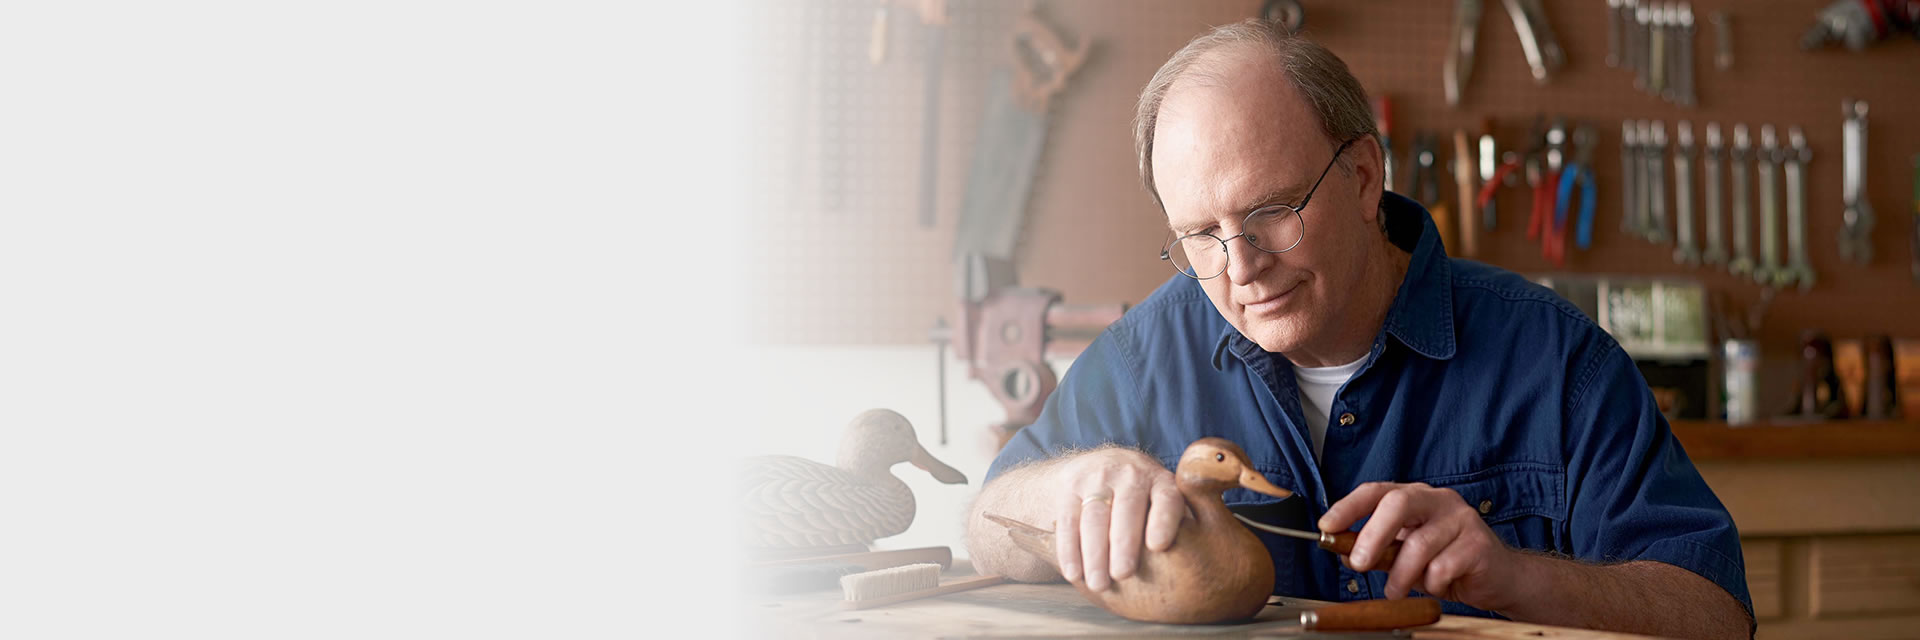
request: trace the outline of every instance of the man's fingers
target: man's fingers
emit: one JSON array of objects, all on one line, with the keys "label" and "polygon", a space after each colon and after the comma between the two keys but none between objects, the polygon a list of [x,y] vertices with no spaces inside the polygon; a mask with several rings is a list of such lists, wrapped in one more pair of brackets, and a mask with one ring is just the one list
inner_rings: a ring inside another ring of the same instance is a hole
[{"label": "man's fingers", "polygon": [[1429,503],[1433,496],[1422,491],[1420,485],[1400,485],[1388,491],[1377,500],[1377,506],[1358,536],[1349,562],[1357,570],[1386,569],[1376,561],[1385,549],[1392,543],[1403,528],[1417,528],[1428,520],[1428,513],[1432,507]]},{"label": "man's fingers", "polygon": [[1083,580],[1080,541],[1080,506],[1077,499],[1068,496],[1056,517],[1055,526],[1056,559],[1064,579],[1071,583],[1078,584]]},{"label": "man's fingers", "polygon": [[1116,581],[1132,576],[1137,568],[1141,550],[1142,536],[1148,509],[1149,496],[1146,491],[1135,488],[1117,490],[1112,503],[1110,529],[1110,575]]},{"label": "man's fingers", "polygon": [[1107,498],[1084,501],[1080,513],[1080,541],[1082,565],[1087,587],[1095,591],[1104,591],[1110,583],[1109,564],[1109,537],[1111,504]]},{"label": "man's fingers", "polygon": [[1362,484],[1345,497],[1333,504],[1319,520],[1318,527],[1321,531],[1335,532],[1347,530],[1356,522],[1368,514],[1374,512],[1381,498],[1399,485],[1392,483],[1375,482]]},{"label": "man's fingers", "polygon": [[1163,551],[1170,547],[1173,542],[1187,510],[1184,500],[1169,478],[1155,483],[1150,492],[1151,504],[1146,523],[1145,541],[1148,548],[1155,551]]},{"label": "man's fingers", "polygon": [[1445,552],[1457,536],[1458,530],[1443,523],[1436,522],[1412,530],[1406,537],[1394,561],[1389,569],[1384,596],[1389,599],[1398,599],[1406,596],[1411,589],[1424,586],[1432,572],[1430,564],[1436,557]]}]

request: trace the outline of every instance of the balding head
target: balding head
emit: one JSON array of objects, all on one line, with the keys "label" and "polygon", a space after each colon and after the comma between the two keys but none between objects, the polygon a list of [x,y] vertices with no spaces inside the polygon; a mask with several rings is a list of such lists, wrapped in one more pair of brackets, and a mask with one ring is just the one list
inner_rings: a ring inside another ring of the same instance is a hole
[{"label": "balding head", "polygon": [[1317,118],[1319,129],[1331,144],[1377,134],[1366,91],[1339,58],[1317,43],[1289,34],[1272,22],[1254,19],[1218,27],[1196,38],[1172,56],[1153,77],[1140,95],[1134,126],[1137,158],[1143,183],[1155,201],[1164,209],[1152,165],[1155,136],[1163,105],[1176,86],[1200,88],[1242,82],[1249,63],[1269,65],[1289,81]]}]

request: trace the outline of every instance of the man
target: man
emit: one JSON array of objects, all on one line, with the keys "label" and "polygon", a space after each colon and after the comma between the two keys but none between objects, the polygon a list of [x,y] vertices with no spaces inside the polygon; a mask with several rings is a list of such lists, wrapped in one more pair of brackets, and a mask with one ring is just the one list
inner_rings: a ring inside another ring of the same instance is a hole
[{"label": "man", "polygon": [[[1354,553],[1344,561],[1305,542],[1261,534],[1277,568],[1276,593],[1328,600],[1402,598],[1414,590],[1446,600],[1446,610],[1545,623],[1691,637],[1749,637],[1753,628],[1737,532],[1674,438],[1631,360],[1609,336],[1555,294],[1503,269],[1446,258],[1431,218],[1417,204],[1383,190],[1382,154],[1364,92],[1340,60],[1320,46],[1253,21],[1215,29],[1173,55],[1142,92],[1135,129],[1141,174],[1171,228],[1164,259],[1180,272],[1104,333],[1073,365],[1036,424],[1018,433],[997,458],[969,519],[969,547],[977,567],[1025,581],[1058,580],[1052,568],[1013,547],[985,511],[1054,526],[1063,577],[1097,590],[1133,574],[1141,552],[1168,548],[1186,510],[1169,470],[1188,443],[1205,435],[1240,443],[1259,472],[1298,495],[1279,502],[1237,488],[1226,495],[1230,506],[1282,525],[1339,532],[1362,524]],[[1391,564],[1374,560],[1396,538],[1404,544]]]}]

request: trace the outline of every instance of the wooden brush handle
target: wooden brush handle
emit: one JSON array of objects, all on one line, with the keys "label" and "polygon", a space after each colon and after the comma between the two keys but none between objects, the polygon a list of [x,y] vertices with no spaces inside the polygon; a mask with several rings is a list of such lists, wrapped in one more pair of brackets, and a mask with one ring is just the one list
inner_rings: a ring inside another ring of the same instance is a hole
[{"label": "wooden brush handle", "polygon": [[1325,606],[1303,614],[1302,622],[1305,629],[1321,631],[1383,631],[1428,625],[1437,622],[1441,616],[1441,603],[1433,598],[1407,598],[1398,600],[1371,600]]},{"label": "wooden brush handle", "polygon": [[867,571],[896,567],[911,564],[929,563],[938,564],[944,569],[952,567],[952,553],[950,547],[940,546],[822,556],[796,558],[755,563],[753,567],[772,567],[826,564],[853,565]]},{"label": "wooden brush handle", "polygon": [[[1359,534],[1351,531],[1345,531],[1331,535],[1331,541],[1321,543],[1322,548],[1329,550],[1339,555],[1348,556],[1352,553]],[[1401,547],[1401,542],[1397,540],[1388,544],[1373,564],[1374,570],[1389,570]]]},{"label": "wooden brush handle", "polygon": [[852,610],[866,609],[894,604],[902,602],[1000,584],[1006,581],[1005,576],[991,575],[973,577],[952,581],[934,588],[857,601],[843,601],[843,607]]}]

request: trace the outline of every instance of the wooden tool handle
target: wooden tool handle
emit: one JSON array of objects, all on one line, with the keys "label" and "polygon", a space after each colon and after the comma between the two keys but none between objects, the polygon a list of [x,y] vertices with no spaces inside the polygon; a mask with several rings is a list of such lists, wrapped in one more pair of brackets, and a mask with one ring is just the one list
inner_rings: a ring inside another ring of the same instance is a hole
[{"label": "wooden tool handle", "polygon": [[1398,600],[1370,600],[1325,606],[1303,614],[1302,624],[1306,629],[1321,631],[1383,631],[1428,625],[1437,622],[1441,616],[1441,603],[1433,598],[1407,598]]},{"label": "wooden tool handle", "polygon": [[935,596],[1000,584],[1007,580],[1004,576],[991,575],[974,577],[952,581],[934,588],[908,592],[894,595],[857,601],[843,601],[843,608],[853,610],[866,609]]},{"label": "wooden tool handle", "polygon": [[[1342,556],[1347,556],[1351,554],[1358,537],[1358,532],[1346,531],[1332,535],[1332,541],[1321,546]],[[1382,554],[1373,564],[1374,570],[1386,570],[1390,568],[1401,546],[1401,542],[1396,540],[1392,542],[1383,550]]]}]

